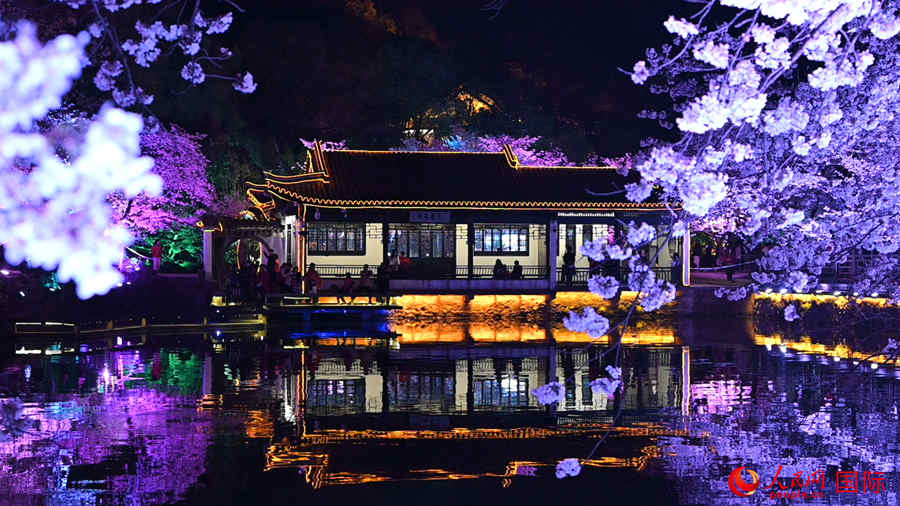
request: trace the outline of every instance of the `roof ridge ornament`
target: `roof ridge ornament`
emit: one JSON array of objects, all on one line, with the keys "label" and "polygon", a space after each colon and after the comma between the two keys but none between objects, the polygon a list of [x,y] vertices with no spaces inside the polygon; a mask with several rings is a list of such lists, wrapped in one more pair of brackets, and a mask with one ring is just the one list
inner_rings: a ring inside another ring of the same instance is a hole
[{"label": "roof ridge ornament", "polygon": [[503,147],[503,151],[502,151],[506,158],[507,163],[514,169],[517,169],[522,166],[517,156],[509,144],[504,144]]}]

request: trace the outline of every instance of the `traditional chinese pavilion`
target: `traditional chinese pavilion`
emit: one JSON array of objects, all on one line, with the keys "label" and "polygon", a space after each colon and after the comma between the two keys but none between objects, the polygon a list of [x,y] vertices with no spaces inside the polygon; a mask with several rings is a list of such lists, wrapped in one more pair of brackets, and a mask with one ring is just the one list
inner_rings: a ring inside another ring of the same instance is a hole
[{"label": "traditional chinese pavilion", "polygon": [[[620,175],[613,167],[555,167],[522,165],[508,145],[501,152],[466,152],[326,150],[317,142],[309,153],[303,172],[292,175],[265,174],[265,182],[247,182],[253,208],[235,223],[204,222],[204,252],[207,278],[222,280],[224,273],[224,249],[240,238],[257,237],[296,267],[315,263],[322,277],[338,279],[349,273],[356,278],[365,264],[373,270],[382,262],[402,266],[391,276],[390,290],[405,293],[552,293],[565,280],[561,268],[566,249],[576,254],[576,273],[571,284],[584,287],[588,274],[588,259],[580,254],[580,245],[598,238],[614,238],[623,223],[643,221],[657,226],[659,234],[665,232],[666,205],[658,202],[630,203],[621,190],[636,177]],[[682,241],[669,244],[658,256],[657,276],[670,280],[672,257]],[[521,279],[493,279],[493,267],[499,258],[510,271],[517,260],[523,269]],[[648,247],[648,258],[655,256],[660,243]]]}]

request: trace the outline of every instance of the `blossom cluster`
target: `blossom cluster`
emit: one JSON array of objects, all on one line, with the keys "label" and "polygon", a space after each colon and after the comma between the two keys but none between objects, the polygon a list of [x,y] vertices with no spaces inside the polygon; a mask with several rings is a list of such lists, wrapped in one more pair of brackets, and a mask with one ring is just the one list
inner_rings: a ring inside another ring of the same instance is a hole
[{"label": "blossom cluster", "polygon": [[[159,10],[150,23],[139,18],[134,24],[135,37],[120,41],[115,16],[123,16],[122,12],[147,4],[157,4],[161,0],[55,0],[75,9],[83,8],[93,20],[86,31],[92,38],[87,51],[92,55],[101,55],[103,59],[99,63],[94,79],[95,86],[102,91],[110,91],[116,103],[121,107],[130,107],[134,105],[148,105],[153,102],[153,96],[144,92],[133,80],[132,73],[128,68],[131,63],[146,68],[157,62],[161,56],[171,54],[177,50],[187,60],[182,66],[180,74],[183,79],[193,85],[202,84],[208,76],[203,64],[218,64],[233,54],[226,47],[213,52],[204,47],[208,36],[222,34],[228,31],[234,20],[234,15],[231,11],[209,16],[201,10],[198,1],[189,10],[187,4],[179,8]],[[232,76],[215,76],[230,79],[235,90],[242,93],[253,93],[257,86],[249,72]],[[158,18],[165,13],[178,13],[177,17],[165,22]],[[115,42],[119,47],[108,47]]]},{"label": "blossom cluster", "polygon": [[128,197],[141,193],[158,194],[161,188],[160,178],[150,173],[152,159],[140,156],[139,140],[142,124],[141,117],[107,106],[84,129],[83,135],[44,134],[34,126],[36,121],[61,104],[62,97],[80,74],[86,39],[63,34],[44,45],[37,38],[33,25],[20,23],[14,39],[0,43],[0,67],[7,69],[0,76],[0,189],[0,241],[4,246],[6,260],[15,265],[26,261],[32,266],[56,271],[59,281],[76,281],[78,295],[84,298],[107,291],[122,279],[114,266],[131,237],[123,227],[111,225],[111,210],[107,202],[107,194],[117,191]]},{"label": "blossom cluster", "polygon": [[[713,228],[738,234],[746,251],[759,247],[762,256],[751,285],[739,290],[721,290],[723,295],[736,299],[764,286],[807,292],[836,266],[854,257],[867,259],[853,281],[857,292],[880,292],[900,301],[900,268],[893,257],[900,248],[900,170],[897,166],[900,95],[900,21],[898,0],[796,0],[788,2],[773,0],[709,0],[690,21],[671,17],[662,24],[672,35],[670,45],[648,51],[629,73],[636,84],[648,84],[652,93],[667,95],[672,105],[661,111],[642,112],[642,117],[657,119],[664,127],[673,117],[680,135],[671,140],[647,139],[634,164],[643,184],[657,187],[659,198],[683,209],[676,218],[695,228]],[[626,189],[629,200],[639,202],[650,196],[650,188],[634,185]],[[704,21],[716,18],[731,20],[717,25]],[[790,320],[798,315],[790,310],[784,316]]]}]

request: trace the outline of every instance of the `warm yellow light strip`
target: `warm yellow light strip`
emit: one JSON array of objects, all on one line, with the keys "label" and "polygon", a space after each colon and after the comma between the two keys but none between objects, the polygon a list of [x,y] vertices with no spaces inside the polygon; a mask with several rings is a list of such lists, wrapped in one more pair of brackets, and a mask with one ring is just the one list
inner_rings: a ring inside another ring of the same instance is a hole
[{"label": "warm yellow light strip", "polygon": [[485,151],[481,152],[469,151],[425,151],[403,150],[392,151],[390,150],[372,150],[350,149],[343,150],[330,150],[325,152],[332,153],[374,154],[383,155],[405,154],[426,155],[491,155],[496,156],[504,153],[502,152],[491,152]]},{"label": "warm yellow light strip", "polygon": [[262,202],[255,196],[253,192],[258,192],[263,190],[251,188],[247,190],[248,197],[257,209],[259,209],[265,219],[269,220],[268,210],[274,209],[276,205],[274,201]]}]

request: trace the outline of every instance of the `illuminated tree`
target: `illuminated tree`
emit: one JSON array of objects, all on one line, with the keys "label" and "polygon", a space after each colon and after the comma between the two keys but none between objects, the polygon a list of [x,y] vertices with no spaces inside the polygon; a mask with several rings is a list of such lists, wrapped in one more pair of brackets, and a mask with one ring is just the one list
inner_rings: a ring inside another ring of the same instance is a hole
[{"label": "illuminated tree", "polygon": [[137,234],[155,233],[162,229],[182,225],[194,225],[198,212],[212,205],[215,199],[215,190],[207,179],[206,169],[208,162],[201,149],[202,135],[189,134],[176,127],[169,129],[141,135],[141,151],[154,159],[153,173],[162,179],[162,192],[158,195],[140,194],[133,198],[125,198],[120,192],[110,195],[110,201],[116,222],[124,225]]},{"label": "illuminated tree", "polygon": [[[57,272],[60,281],[75,281],[80,298],[106,292],[122,279],[113,267],[132,238],[122,223],[148,230],[160,226],[159,205],[138,210],[129,223],[132,211],[126,203],[120,214],[114,213],[108,200],[125,199],[151,202],[162,192],[162,179],[150,172],[152,158],[141,157],[138,136],[145,126],[141,117],[105,105],[95,118],[81,122],[82,128],[73,128],[70,122],[52,118],[48,127],[42,120],[49,112],[59,109],[66,95],[88,61],[99,64],[93,80],[99,91],[109,91],[120,107],[147,107],[154,98],[136,83],[131,64],[149,68],[165,50],[179,49],[186,59],[180,75],[194,86],[209,77],[232,79],[237,92],[250,93],[257,87],[249,73],[232,77],[207,74],[205,65],[218,65],[231,54],[226,48],[211,54],[204,47],[205,36],[226,32],[233,18],[231,11],[210,15],[200,10],[200,2],[167,2],[163,5],[145,5],[143,0],[67,0],[67,6],[82,10],[91,21],[77,37],[63,33],[46,44],[39,42],[34,25],[23,21],[10,31],[5,24],[0,37],[10,39],[0,43],[0,147],[0,239],[7,260],[15,265],[27,260],[30,265]],[[169,181],[172,191],[161,196],[180,203],[188,183],[176,177]],[[120,37],[119,27],[126,20],[135,20],[136,39]],[[165,137],[151,140],[147,150],[165,150]],[[158,170],[166,176],[172,166],[164,162]],[[159,4],[159,0],[146,0],[148,4]],[[82,20],[61,14],[60,18]]]},{"label": "illuminated tree", "polygon": [[[647,50],[647,59],[638,62],[629,74],[636,84],[650,83],[650,90],[671,98],[672,111],[645,111],[643,115],[681,132],[677,142],[649,141],[636,166],[645,183],[629,196],[642,201],[655,184],[668,200],[682,202],[685,211],[677,217],[689,222],[731,221],[738,215],[737,231],[751,247],[777,236],[778,242],[760,261],[751,290],[766,285],[782,286],[797,292],[815,286],[825,266],[844,262],[858,249],[875,257],[855,281],[854,292],[890,291],[894,299],[900,298],[896,253],[900,247],[900,200],[897,193],[897,111],[900,85],[896,35],[900,30],[896,1],[859,0],[782,2],[770,0],[723,0],[706,2],[690,20],[669,18],[664,24],[675,40],[659,50]],[[727,20],[715,25],[706,21],[713,18]]]},{"label": "illuminated tree", "polygon": [[[897,190],[900,168],[896,162],[900,76],[897,37],[900,27],[897,0],[794,0],[707,0],[690,20],[670,18],[663,24],[675,39],[658,50],[653,49],[627,73],[636,84],[650,83],[651,92],[667,95],[673,105],[666,111],[643,111],[642,116],[658,120],[664,128],[679,128],[674,140],[647,139],[633,166],[642,181],[626,185],[624,192],[630,201],[641,202],[655,195],[672,205],[666,242],[683,234],[685,224],[738,220],[737,231],[751,248],[776,237],[779,241],[765,253],[749,287],[719,293],[738,299],[765,285],[779,285],[793,291],[804,291],[815,285],[826,265],[843,262],[857,249],[877,257],[856,280],[855,292],[888,291],[895,302],[900,298],[900,273],[896,254],[900,246],[900,194]],[[639,295],[640,309],[651,312],[675,297],[674,286],[659,280],[635,252],[654,235],[651,227],[632,223],[618,244],[588,243],[581,252],[597,261],[611,259],[626,262],[630,272],[625,284]],[[622,330],[637,307],[635,303],[618,326],[592,310],[568,316],[566,327],[596,337]],[[603,298],[617,294],[617,280],[600,278],[588,285]],[[543,403],[558,402],[557,382],[533,391]],[[615,383],[619,373],[615,367],[597,391]],[[617,341],[616,364],[621,356],[621,344]],[[796,311],[786,311],[785,318],[797,318]]]}]

